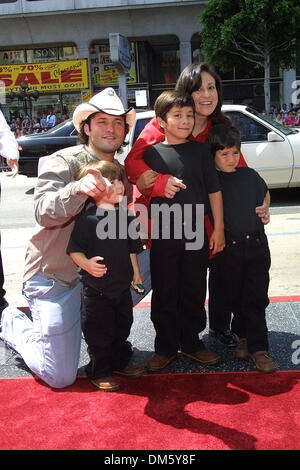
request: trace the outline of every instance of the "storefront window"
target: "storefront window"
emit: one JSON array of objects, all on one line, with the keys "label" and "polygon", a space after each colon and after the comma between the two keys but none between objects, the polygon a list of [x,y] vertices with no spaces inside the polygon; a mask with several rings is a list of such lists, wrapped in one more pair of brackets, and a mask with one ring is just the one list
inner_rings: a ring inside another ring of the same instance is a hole
[{"label": "storefront window", "polygon": [[79,57],[78,51],[78,47],[76,46],[68,46],[64,47],[60,47],[59,50],[59,60],[62,60],[75,59]]},{"label": "storefront window", "polygon": [[38,99],[37,101],[33,101],[32,104],[32,116],[33,120],[37,115],[42,115],[43,113],[47,114],[50,110],[54,111],[55,114],[60,114],[60,108],[61,110],[60,102],[60,98],[59,94],[49,94],[47,95],[41,95]]},{"label": "storefront window", "polygon": [[[264,68],[262,67],[256,67],[255,64],[248,62],[245,61],[244,63],[239,65],[235,67],[235,79],[245,79],[264,78]],[[271,64],[271,69],[270,71],[271,77],[279,77],[279,67]]]},{"label": "storefront window", "polygon": [[[7,102],[1,106],[1,109],[7,120],[9,121],[12,119],[10,118],[15,118],[19,117],[20,113],[20,104],[18,99],[16,98],[12,100],[10,100],[10,103]],[[22,109],[23,113],[25,112]]]},{"label": "storefront window", "polygon": [[68,117],[72,116],[75,109],[81,102],[82,104],[82,98],[81,93],[73,93],[71,94],[63,94],[62,97],[62,111],[63,115],[67,115]]},{"label": "storefront window", "polygon": [[146,83],[149,81],[149,77],[148,50],[148,43],[143,41],[139,41],[141,42],[137,42],[137,49],[138,53],[137,54],[138,60],[137,81],[140,83]]},{"label": "storefront window", "polygon": [[48,48],[42,48],[27,50],[27,63],[44,62],[48,62],[53,60],[57,60],[57,48],[55,47],[52,47]]},{"label": "storefront window", "polygon": [[191,41],[192,55],[192,62],[195,63],[200,63],[205,61],[205,59],[203,54],[201,51],[201,38],[199,34],[194,34]]},{"label": "storefront window", "polygon": [[[119,76],[118,71],[115,65],[111,62],[109,44],[96,44],[91,46],[91,60],[93,72],[93,80],[95,86],[118,86],[119,80]],[[135,46],[133,42],[129,45],[131,45],[131,63],[130,70],[126,71],[127,83],[130,84],[136,83],[137,79],[136,75],[135,56]]]},{"label": "storefront window", "polygon": [[81,93],[70,93],[66,94],[54,94],[40,95],[36,101],[31,97],[28,96],[22,100],[16,95],[13,99],[8,99],[5,104],[2,104],[1,108],[3,113],[8,121],[15,119],[24,119],[27,115],[32,122],[36,119],[40,119],[44,114],[48,115],[49,111],[53,111],[57,119],[57,123],[69,118],[72,117],[74,109],[82,102],[82,98]]},{"label": "storefront window", "polygon": [[170,84],[175,83],[180,73],[179,45],[175,44],[163,45],[156,44],[152,44],[150,47],[150,60],[151,66],[150,70],[151,82],[153,84]]},{"label": "storefront window", "polygon": [[0,64],[3,65],[20,64],[25,62],[25,51],[23,50],[10,50],[6,51],[0,51]]},{"label": "storefront window", "polygon": [[[0,50],[0,92],[6,96],[0,96],[1,109],[8,121],[13,119],[22,121],[27,115],[32,122],[48,114],[50,110],[54,112],[58,123],[67,118],[71,117],[76,106],[88,98],[90,84],[87,60],[79,58],[78,49],[76,45],[44,47],[20,50]],[[27,87],[23,86],[26,81]]]}]

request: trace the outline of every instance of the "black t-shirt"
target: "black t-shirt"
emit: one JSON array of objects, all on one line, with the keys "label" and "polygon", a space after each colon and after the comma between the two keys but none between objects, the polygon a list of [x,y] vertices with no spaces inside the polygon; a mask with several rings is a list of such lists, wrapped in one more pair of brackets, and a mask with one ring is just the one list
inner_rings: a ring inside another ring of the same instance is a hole
[{"label": "black t-shirt", "polygon": [[97,278],[93,276],[81,269],[80,272],[83,282],[102,293],[108,297],[115,298],[119,296],[125,289],[129,287],[133,276],[133,271],[129,253],[139,253],[143,249],[141,241],[139,237],[136,239],[138,232],[138,226],[135,217],[122,208],[115,210],[105,210],[93,205],[78,217],[71,235],[67,248],[67,253],[76,252],[84,253],[88,259],[96,256],[100,256],[104,258],[103,262],[107,268],[107,272],[103,277]]},{"label": "black t-shirt", "polygon": [[[208,194],[220,191],[220,186],[212,155],[207,144],[194,141],[189,141],[181,144],[171,145],[165,144],[161,142],[146,149],[143,155],[144,160],[150,168],[162,174],[170,174],[182,180],[187,189],[181,189],[172,199],[161,197],[155,197],[151,198],[150,209],[150,216],[154,222],[154,226],[161,236],[163,229],[166,225],[159,211],[162,205],[174,206],[178,204],[183,208],[182,213],[182,219],[186,225],[188,217],[194,231],[198,223],[196,212],[197,210],[196,205],[204,205],[204,213],[208,213],[211,217],[209,199]],[[178,219],[176,219],[176,212],[170,212],[170,231],[170,238],[176,237],[175,233],[178,226]],[[189,216],[187,208],[191,211]]]},{"label": "black t-shirt", "polygon": [[236,235],[243,235],[260,230],[264,230],[264,225],[259,216],[255,213],[255,208],[263,204],[265,196],[268,190],[267,186],[265,182],[256,171],[251,168],[245,167],[238,167],[235,171],[230,173],[217,171],[222,189],[224,213],[224,225],[226,231]]},{"label": "black t-shirt", "polygon": [[152,198],[151,202],[157,204],[162,203],[166,203],[170,205],[174,203],[185,204],[205,204],[205,213],[209,208],[209,203],[208,194],[218,192],[220,188],[213,157],[207,144],[194,141],[189,141],[185,143],[173,145],[168,145],[161,142],[146,149],[143,155],[144,160],[150,168],[162,174],[169,174],[183,180],[187,188],[176,193],[173,199],[164,198],[158,197]]}]

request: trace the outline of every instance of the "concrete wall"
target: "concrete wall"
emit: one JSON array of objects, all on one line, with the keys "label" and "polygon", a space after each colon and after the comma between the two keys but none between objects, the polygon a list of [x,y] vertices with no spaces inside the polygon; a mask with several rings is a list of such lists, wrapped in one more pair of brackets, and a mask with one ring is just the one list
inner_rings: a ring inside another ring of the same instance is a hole
[{"label": "concrete wall", "polygon": [[[191,61],[191,51],[190,42],[192,35],[200,30],[199,15],[204,6],[198,4],[183,8],[178,6],[166,6],[158,8],[145,9],[145,8],[87,12],[62,14],[55,14],[7,17],[5,20],[0,18],[0,43],[2,47],[8,46],[12,48],[48,45],[53,44],[74,43],[79,47],[80,57],[88,56],[88,51],[91,41],[108,39],[110,32],[117,32],[131,39],[144,39],[150,37],[169,34],[177,36],[180,44],[180,51],[183,68]],[[66,0],[61,3],[67,3],[72,0]]]},{"label": "concrete wall", "polygon": [[20,0],[15,1],[17,2],[0,4],[0,17],[3,15],[11,15],[22,14],[26,15],[39,14],[48,14],[51,12],[61,12],[61,13],[73,11],[75,10],[80,11],[92,9],[99,10],[142,8],[148,7],[150,8],[168,5],[172,6],[183,5],[185,6],[206,3],[206,1],[192,0],[120,0],[40,0],[36,1]]}]

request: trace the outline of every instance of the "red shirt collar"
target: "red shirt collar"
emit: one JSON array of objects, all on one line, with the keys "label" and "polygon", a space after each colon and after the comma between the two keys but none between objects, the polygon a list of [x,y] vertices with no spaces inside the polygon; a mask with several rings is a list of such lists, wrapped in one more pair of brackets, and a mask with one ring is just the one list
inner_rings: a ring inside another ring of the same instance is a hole
[{"label": "red shirt collar", "polygon": [[208,132],[212,125],[211,120],[208,120],[207,124],[203,131],[202,131],[196,136],[195,137],[192,133],[189,137],[190,140],[194,140],[200,142],[204,142],[206,141],[206,137]]}]

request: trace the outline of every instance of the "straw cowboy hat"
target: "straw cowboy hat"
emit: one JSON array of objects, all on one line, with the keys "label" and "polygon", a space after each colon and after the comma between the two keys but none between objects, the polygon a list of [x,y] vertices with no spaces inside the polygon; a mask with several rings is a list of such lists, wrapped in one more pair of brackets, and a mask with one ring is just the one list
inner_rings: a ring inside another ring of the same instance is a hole
[{"label": "straw cowboy hat", "polygon": [[102,112],[110,115],[121,116],[126,115],[126,121],[129,126],[129,129],[131,129],[135,121],[136,114],[134,109],[132,108],[125,110],[123,105],[120,99],[117,95],[113,88],[107,88],[92,97],[87,103],[83,103],[77,106],[73,114],[73,122],[76,129],[80,132],[80,127],[81,123],[87,119],[91,114],[98,112]]}]

